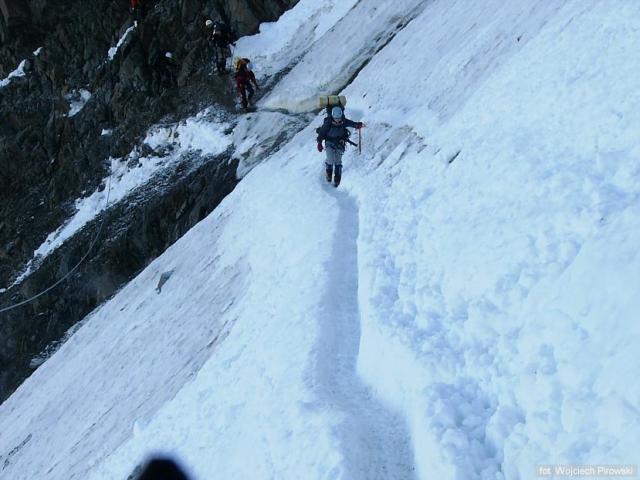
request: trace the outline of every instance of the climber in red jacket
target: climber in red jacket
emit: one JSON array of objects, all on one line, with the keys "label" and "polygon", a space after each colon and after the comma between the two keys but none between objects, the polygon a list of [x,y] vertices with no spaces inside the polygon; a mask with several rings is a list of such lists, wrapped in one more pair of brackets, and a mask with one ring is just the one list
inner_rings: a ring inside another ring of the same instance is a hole
[{"label": "climber in red jacket", "polygon": [[139,21],[143,20],[145,12],[145,0],[130,0],[131,7],[131,11],[134,19]]},{"label": "climber in red jacket", "polygon": [[246,58],[237,58],[235,61],[235,77],[237,89],[240,96],[243,108],[247,109],[250,105],[255,92],[253,88],[252,82],[256,89],[259,89],[254,73],[250,70],[250,61]]}]

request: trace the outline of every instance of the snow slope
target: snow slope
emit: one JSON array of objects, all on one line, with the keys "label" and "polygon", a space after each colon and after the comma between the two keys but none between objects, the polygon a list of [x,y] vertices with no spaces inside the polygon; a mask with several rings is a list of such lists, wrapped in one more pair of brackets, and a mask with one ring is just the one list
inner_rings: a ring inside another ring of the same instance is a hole
[{"label": "snow slope", "polygon": [[[600,2],[548,2],[531,11],[518,5],[501,9],[505,22],[486,29],[472,41],[484,52],[482,58],[463,57],[419,65],[437,94],[426,102],[432,109],[426,116],[407,105],[402,127],[388,140],[389,126],[367,136],[381,138],[369,152],[378,166],[373,173],[354,180],[354,190],[361,203],[361,265],[363,332],[359,362],[360,371],[389,402],[408,413],[420,473],[441,478],[531,478],[535,465],[555,463],[632,463],[637,460],[640,390],[631,383],[640,367],[633,345],[640,333],[636,319],[639,303],[632,294],[639,283],[638,176],[637,153],[638,93],[631,79],[640,69],[631,52],[637,39],[638,4],[618,1],[616,10]],[[377,57],[346,92],[353,97],[380,83],[379,66],[390,59]],[[505,42],[504,25],[519,26],[510,38],[512,44],[527,42],[522,47],[486,54],[485,37]],[[390,105],[402,107],[406,99],[401,85],[379,92]],[[452,64],[484,66],[473,76],[461,69],[444,79],[440,71]],[[432,30],[433,10],[427,10],[415,30]],[[453,40],[446,33],[424,47],[429,52]],[[387,110],[375,116],[397,126],[397,112]],[[355,105],[365,111],[376,109],[367,97]],[[399,67],[396,78],[410,78],[410,70]],[[471,41],[457,47],[456,58],[471,46]],[[404,52],[398,44],[394,57],[410,53],[409,41]],[[396,40],[412,34],[411,24]],[[534,36],[531,26],[546,25]]]},{"label": "snow slope", "polygon": [[[0,407],[0,479],[123,479],[148,455],[159,451],[180,458],[194,478],[533,479],[539,464],[635,464],[640,440],[640,372],[637,286],[640,282],[639,99],[635,78],[639,75],[640,5],[630,0],[486,1],[458,0],[354,2],[348,11],[336,0],[318,4],[304,1],[263,33],[239,43],[238,52],[259,51],[285,69],[262,103],[265,108],[307,112],[318,93],[346,87],[349,117],[366,122],[363,153],[347,152],[343,184],[338,190],[323,183],[322,156],[313,149],[318,118],[252,170],[218,208],[106,304],[96,310],[70,340]],[[327,21],[305,50],[298,41],[287,63],[284,48],[309,16],[319,25],[317,14]],[[339,62],[325,62],[324,50],[343,45]],[[273,114],[250,120],[270,123],[256,130],[272,133]],[[282,25],[282,43],[261,48]],[[248,152],[239,136],[237,151]]]}]

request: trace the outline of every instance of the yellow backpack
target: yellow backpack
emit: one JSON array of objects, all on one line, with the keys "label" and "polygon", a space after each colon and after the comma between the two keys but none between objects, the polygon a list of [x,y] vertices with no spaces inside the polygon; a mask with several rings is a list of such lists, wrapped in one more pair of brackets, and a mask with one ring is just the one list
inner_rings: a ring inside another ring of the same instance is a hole
[{"label": "yellow backpack", "polygon": [[250,61],[249,59],[245,58],[236,57],[234,60],[234,66],[236,71],[241,69],[244,66],[251,62]]}]

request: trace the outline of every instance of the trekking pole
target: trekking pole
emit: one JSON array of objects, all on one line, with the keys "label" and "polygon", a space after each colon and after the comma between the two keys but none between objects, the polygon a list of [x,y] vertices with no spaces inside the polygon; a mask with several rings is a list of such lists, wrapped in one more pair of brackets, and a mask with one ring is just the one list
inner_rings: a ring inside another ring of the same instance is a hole
[{"label": "trekking pole", "polygon": [[361,154],[362,136],[362,128],[359,128],[358,131],[359,140],[358,143],[358,150],[360,156]]}]

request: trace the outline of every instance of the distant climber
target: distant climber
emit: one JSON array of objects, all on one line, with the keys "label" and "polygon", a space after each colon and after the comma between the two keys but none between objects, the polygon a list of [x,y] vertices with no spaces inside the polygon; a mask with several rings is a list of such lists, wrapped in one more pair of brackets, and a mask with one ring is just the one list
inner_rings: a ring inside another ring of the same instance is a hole
[{"label": "distant climber", "polygon": [[231,55],[230,45],[234,45],[235,37],[229,28],[224,22],[218,21],[215,22],[209,19],[205,23],[206,27],[211,30],[210,41],[213,47],[214,56],[214,60],[218,73],[222,74],[226,73],[226,61]]},{"label": "distant climber", "polygon": [[135,21],[141,21],[144,19],[145,11],[145,0],[130,0],[131,10],[132,15]]},{"label": "distant climber", "polygon": [[168,89],[174,88],[176,86],[179,67],[175,60],[172,52],[167,52],[155,51],[149,62],[152,67],[152,91],[157,95],[161,95]]},{"label": "distant climber", "polygon": [[246,111],[252,103],[252,99],[255,93],[253,86],[254,84],[256,89],[259,89],[254,73],[251,69],[250,60],[246,58],[236,58],[234,62],[235,68],[235,79],[238,92],[241,99],[241,104]]},{"label": "distant climber", "polygon": [[[317,148],[319,152],[326,150],[325,170],[327,182],[333,182],[335,187],[339,186],[342,174],[342,157],[346,147],[346,143],[357,145],[349,140],[350,133],[347,128],[361,129],[365,125],[361,122],[355,122],[345,117],[344,112],[344,106],[347,100],[341,100],[336,104],[331,106],[331,102],[326,106],[329,114],[324,120],[323,125],[316,130],[318,134],[317,139]],[[333,97],[342,99],[345,97]],[[326,144],[323,148],[323,140]]]}]

